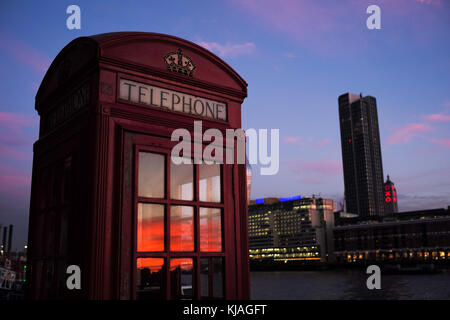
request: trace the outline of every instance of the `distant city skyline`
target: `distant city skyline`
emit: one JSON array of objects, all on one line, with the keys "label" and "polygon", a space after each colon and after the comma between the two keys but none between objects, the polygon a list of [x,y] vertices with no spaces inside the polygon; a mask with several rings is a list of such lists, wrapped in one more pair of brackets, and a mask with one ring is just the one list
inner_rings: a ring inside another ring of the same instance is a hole
[{"label": "distant city skyline", "polygon": [[[230,0],[222,2],[197,1],[193,3],[179,2],[109,1],[107,5],[99,1],[76,1],[81,9],[81,30],[67,30],[66,23],[68,2],[31,2],[3,1],[0,5],[0,70],[2,77],[0,112],[0,225],[14,224],[13,250],[22,248],[26,241],[32,161],[32,147],[38,136],[39,118],[34,108],[34,97],[50,63],[62,48],[77,37],[115,31],[143,31],[170,34],[195,42],[217,54],[240,74],[248,83],[248,96],[243,105],[243,128],[280,128],[280,172],[273,176],[261,176],[257,165],[253,166],[251,199],[274,196],[280,197],[300,194],[307,196],[314,194],[341,202],[344,194],[337,97],[346,91],[377,97],[384,173],[389,174],[399,191],[398,198],[400,211],[448,207],[450,203],[450,49],[450,3],[441,0],[357,1],[306,1]],[[381,7],[381,30],[368,30],[366,26],[366,7],[375,3]]]}]

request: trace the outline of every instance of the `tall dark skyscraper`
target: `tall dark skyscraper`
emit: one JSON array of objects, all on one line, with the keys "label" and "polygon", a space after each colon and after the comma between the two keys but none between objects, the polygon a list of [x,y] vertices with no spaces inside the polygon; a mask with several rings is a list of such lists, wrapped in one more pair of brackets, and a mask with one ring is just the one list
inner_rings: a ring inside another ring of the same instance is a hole
[{"label": "tall dark skyscraper", "polygon": [[355,213],[362,217],[375,215],[384,216],[384,203],[383,184],[384,180],[381,153],[378,119],[376,101],[375,97],[358,95],[347,93],[340,96],[338,100],[339,104],[339,110],[343,164],[345,190],[346,208],[347,212]]}]

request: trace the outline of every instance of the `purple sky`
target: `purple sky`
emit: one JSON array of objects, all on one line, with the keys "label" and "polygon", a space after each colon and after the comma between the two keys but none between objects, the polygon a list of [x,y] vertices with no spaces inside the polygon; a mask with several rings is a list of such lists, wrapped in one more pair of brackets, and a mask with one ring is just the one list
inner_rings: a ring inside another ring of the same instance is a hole
[{"label": "purple sky", "polygon": [[[248,96],[243,105],[243,128],[280,128],[280,172],[274,176],[258,176],[259,170],[254,170],[252,197],[303,195],[319,194],[338,200],[343,197],[343,187],[337,97],[346,91],[377,97],[384,172],[390,175],[398,190],[400,211],[450,206],[450,2],[446,0],[324,1],[277,0],[179,1],[36,1],[30,2],[5,0],[0,2],[0,70],[1,76],[0,99],[0,224],[15,224],[16,232],[14,248],[22,247],[26,240],[33,142],[37,139],[39,122],[34,107],[34,96],[51,61],[64,46],[76,37],[114,31],[148,31],[175,35],[200,44],[216,53],[233,67],[249,83]],[[74,3],[81,7],[81,30],[67,30],[66,25],[66,7]],[[366,25],[366,7],[375,3],[381,7],[381,30],[367,30]]]}]

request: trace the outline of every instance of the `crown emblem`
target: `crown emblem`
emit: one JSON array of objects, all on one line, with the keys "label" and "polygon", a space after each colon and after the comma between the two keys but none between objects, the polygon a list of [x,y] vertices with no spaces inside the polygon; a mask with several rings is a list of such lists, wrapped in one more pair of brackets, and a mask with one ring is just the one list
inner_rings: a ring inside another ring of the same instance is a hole
[{"label": "crown emblem", "polygon": [[189,76],[193,76],[194,70],[197,68],[191,58],[182,53],[182,49],[179,49],[175,52],[169,52],[164,56],[164,60],[168,70],[175,72],[181,73]]}]

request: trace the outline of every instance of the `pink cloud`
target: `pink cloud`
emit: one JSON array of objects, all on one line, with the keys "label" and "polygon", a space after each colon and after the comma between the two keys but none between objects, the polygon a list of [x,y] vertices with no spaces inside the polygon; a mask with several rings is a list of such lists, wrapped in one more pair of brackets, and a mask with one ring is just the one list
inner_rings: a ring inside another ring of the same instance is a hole
[{"label": "pink cloud", "polygon": [[255,47],[254,43],[250,42],[245,43],[241,44],[235,44],[227,43],[223,45],[216,42],[198,42],[198,44],[206,49],[214,52],[218,54],[221,58],[231,57],[235,57],[241,55],[250,54],[254,51]]},{"label": "pink cloud", "polygon": [[330,142],[330,140],[325,138],[326,139],[323,139],[318,142],[317,141],[317,146],[320,146],[318,147],[328,145]]},{"label": "pink cloud", "polygon": [[[31,136],[25,134],[23,128],[36,126],[37,127],[38,121],[26,115],[4,112],[0,112],[0,156],[3,158],[10,158],[16,160],[28,161],[32,159],[31,154],[33,140]],[[22,151],[21,147],[28,146],[30,152],[29,154]]]},{"label": "pink cloud", "polygon": [[[325,6],[315,1],[295,0],[280,0],[276,1],[268,0],[247,0],[245,1],[233,0],[233,3],[240,9],[248,12],[256,18],[263,25],[282,32],[302,43],[316,48],[331,47],[339,42],[329,35],[334,33],[338,24],[343,25],[347,25],[349,20],[345,19],[346,16],[351,16],[351,12],[355,10],[355,6],[344,6],[337,2],[329,4]],[[333,40],[333,44],[326,43]],[[325,35],[326,40],[322,39]],[[348,29],[350,27],[343,27]]]},{"label": "pink cloud", "polygon": [[442,114],[431,114],[424,117],[424,119],[428,121],[435,122],[450,122],[450,115]]},{"label": "pink cloud", "polygon": [[31,177],[25,176],[2,175],[0,175],[0,176],[0,177],[2,181],[2,187],[0,187],[0,192],[4,193],[3,192],[12,189],[10,188],[26,187],[30,185],[31,183]]},{"label": "pink cloud", "polygon": [[325,175],[342,175],[342,165],[340,161],[334,160],[322,160],[320,161],[299,161],[289,162],[288,165],[289,169],[293,172],[301,174],[309,173],[313,173]]},{"label": "pink cloud", "polygon": [[[344,5],[341,1],[326,1],[325,6],[323,1],[305,0],[230,0],[234,6],[244,12],[249,14],[248,21],[257,23],[271,32],[275,31],[281,33],[305,47],[323,55],[350,54],[370,48],[371,44],[368,39],[365,26],[366,10],[369,4],[376,4],[380,6],[383,12],[389,12],[389,21],[394,21],[416,40],[423,42],[423,38],[430,39],[430,33],[436,29],[436,21],[447,27],[446,17],[442,10],[435,7],[448,5],[440,0],[418,0],[414,3],[410,0],[378,0],[374,3],[368,3],[364,1],[346,1]],[[395,32],[390,35],[386,35],[392,45],[398,45],[400,37],[404,38],[404,33]]]},{"label": "pink cloud", "polygon": [[401,174],[395,178],[393,179],[394,183],[398,180],[400,181],[409,183],[410,185],[415,184],[413,183],[421,180],[421,179],[432,180],[429,178],[433,178],[442,175],[442,169],[428,169],[425,171],[409,172]]},{"label": "pink cloud", "polygon": [[393,133],[388,139],[388,143],[391,144],[401,144],[408,143],[412,139],[416,137],[421,136],[421,134],[427,132],[432,131],[431,127],[425,124],[419,123],[412,123],[405,126],[407,127],[396,129]]},{"label": "pink cloud", "polygon": [[[18,165],[21,163],[29,163],[32,159],[32,138],[24,133],[23,129],[27,127],[31,127],[37,124],[36,120],[26,115],[6,112],[0,112],[0,158],[2,162],[6,159],[14,161],[13,163]],[[0,193],[15,196],[22,196],[29,192],[31,181],[31,175],[20,168],[5,166],[0,162]]]},{"label": "pink cloud", "polygon": [[310,184],[323,184],[325,180],[314,177],[308,177],[306,178],[302,178],[298,180],[300,182]]},{"label": "pink cloud", "polygon": [[294,136],[287,136],[282,139],[282,141],[286,143],[291,144],[299,143],[302,140],[298,137]]},{"label": "pink cloud", "polygon": [[5,50],[9,55],[13,57],[20,62],[29,66],[36,71],[40,73],[45,73],[50,65],[51,59],[47,56],[43,54],[29,45],[25,43],[18,40],[14,39],[6,34],[0,33],[0,49]]},{"label": "pink cloud", "polygon": [[450,139],[448,138],[444,139],[440,139],[432,138],[434,139],[430,139],[430,141],[436,144],[442,145],[446,147],[450,147]]},{"label": "pink cloud", "polygon": [[423,4],[437,6],[441,7],[443,4],[444,3],[440,0],[416,0],[416,2]]},{"label": "pink cloud", "polygon": [[24,127],[28,127],[33,125],[37,123],[37,121],[28,116],[21,114],[2,112],[0,112],[0,127],[15,128]]},{"label": "pink cloud", "polygon": [[[0,144],[0,155],[3,157],[12,158],[12,159],[28,161],[28,160],[32,160],[32,158],[31,151],[29,155],[25,153],[8,146]],[[31,142],[30,145],[31,147]]]},{"label": "pink cloud", "polygon": [[14,196],[26,194],[29,190],[31,185],[31,174],[25,172],[16,168],[12,167],[0,166],[0,181],[3,183],[0,183],[0,193]]}]

